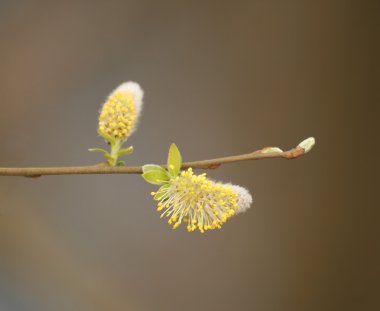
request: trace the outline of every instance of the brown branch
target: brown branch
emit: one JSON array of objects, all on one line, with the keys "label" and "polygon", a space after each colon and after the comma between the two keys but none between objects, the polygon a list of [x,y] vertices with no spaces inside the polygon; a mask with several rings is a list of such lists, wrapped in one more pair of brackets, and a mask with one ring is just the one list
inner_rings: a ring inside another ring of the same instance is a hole
[{"label": "brown branch", "polygon": [[[14,176],[35,177],[39,177],[43,175],[65,175],[88,174],[142,174],[142,166],[112,167],[104,163],[96,165],[90,166],[58,167],[35,167],[13,168],[0,168],[0,176]],[[268,147],[255,151],[251,153],[233,156],[190,162],[183,163],[182,168],[185,169],[191,167],[195,169],[214,169],[224,164],[235,162],[266,159],[273,158],[278,158],[293,159],[301,156],[310,151],[314,144],[314,138],[308,138],[302,142],[295,148],[285,151],[283,151],[276,147]]]}]

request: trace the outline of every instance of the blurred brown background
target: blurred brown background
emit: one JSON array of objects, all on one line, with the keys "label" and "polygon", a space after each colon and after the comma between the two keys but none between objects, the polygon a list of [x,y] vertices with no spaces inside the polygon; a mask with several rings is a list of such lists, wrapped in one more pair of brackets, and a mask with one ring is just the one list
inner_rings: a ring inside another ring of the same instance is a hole
[{"label": "blurred brown background", "polygon": [[87,148],[105,146],[96,133],[98,109],[109,92],[124,80],[139,81],[146,92],[144,113],[138,131],[129,139],[137,151],[126,159],[131,164],[164,162],[169,144],[176,141],[186,161],[249,152],[268,145],[291,148],[308,136],[315,136],[318,144],[309,155],[293,161],[271,160],[230,164],[208,173],[213,178],[246,186],[253,193],[254,203],[249,212],[230,221],[220,231],[189,234],[181,228],[175,231],[159,218],[149,194],[154,188],[137,176],[67,176],[32,179],[17,177],[0,177],[0,310],[261,310],[380,310],[379,223],[375,150],[378,140],[375,126],[378,121],[374,106],[379,103],[378,83],[379,47],[379,1],[371,1],[5,1],[0,1],[0,166],[59,166],[92,164],[101,160],[99,155],[87,153]]}]

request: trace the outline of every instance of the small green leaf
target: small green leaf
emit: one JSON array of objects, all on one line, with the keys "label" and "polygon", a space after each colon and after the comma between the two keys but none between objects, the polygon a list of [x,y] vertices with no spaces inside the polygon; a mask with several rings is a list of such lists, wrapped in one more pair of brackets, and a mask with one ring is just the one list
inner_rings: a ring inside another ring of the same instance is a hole
[{"label": "small green leaf", "polygon": [[116,166],[121,167],[121,166],[125,166],[125,161],[119,160],[118,162],[117,160]]},{"label": "small green leaf", "polygon": [[134,150],[133,146],[131,146],[129,147],[124,149],[120,149],[118,152],[118,156],[122,156],[127,155],[133,152]]},{"label": "small green leaf", "polygon": [[108,151],[105,150],[100,148],[91,148],[87,150],[90,152],[98,152],[106,154],[109,154]]},{"label": "small green leaf", "polygon": [[145,172],[154,171],[161,171],[167,174],[167,171],[162,167],[158,165],[152,164],[147,164],[142,167],[144,174]]},{"label": "small green leaf", "polygon": [[98,129],[98,134],[101,136],[110,143],[113,144],[115,143],[115,138],[111,136],[106,133],[99,130]]},{"label": "small green leaf", "polygon": [[168,157],[168,163],[167,161],[168,166],[168,170],[171,176],[175,177],[178,176],[179,173],[181,168],[182,162],[182,158],[177,146],[173,143],[170,147]]},{"label": "small green leaf", "polygon": [[105,156],[104,157],[111,161],[115,159],[108,153],[103,155]]},{"label": "small green leaf", "polygon": [[169,177],[165,171],[165,173],[160,171],[149,171],[142,174],[142,177],[149,183],[157,185],[162,185],[169,181]]}]

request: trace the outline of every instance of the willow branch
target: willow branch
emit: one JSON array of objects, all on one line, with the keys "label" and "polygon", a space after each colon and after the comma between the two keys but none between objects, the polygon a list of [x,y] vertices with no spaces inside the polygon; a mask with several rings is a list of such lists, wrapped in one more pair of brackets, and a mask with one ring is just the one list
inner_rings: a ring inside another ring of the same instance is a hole
[{"label": "willow branch", "polygon": [[[92,174],[142,174],[142,166],[134,166],[112,167],[105,163],[101,163],[96,165],[88,166],[56,167],[34,167],[0,168],[0,176],[12,176],[39,177],[45,175],[69,175]],[[314,138],[308,138],[302,142],[296,147],[287,151],[283,151],[276,147],[267,147],[250,153],[232,156],[183,163],[182,168],[185,169],[191,167],[195,169],[214,169],[224,164],[243,161],[267,159],[279,158],[290,159],[294,159],[300,157],[310,151],[314,144]],[[166,165],[161,166],[166,167]]]}]

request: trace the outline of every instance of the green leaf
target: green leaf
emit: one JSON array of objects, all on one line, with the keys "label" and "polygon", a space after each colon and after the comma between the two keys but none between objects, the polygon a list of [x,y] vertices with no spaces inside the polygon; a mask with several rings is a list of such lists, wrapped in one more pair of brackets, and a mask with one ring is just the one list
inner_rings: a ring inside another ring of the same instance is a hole
[{"label": "green leaf", "polygon": [[[157,181],[159,182],[154,184],[162,184],[162,181],[168,182],[166,181],[170,180],[170,178],[169,173],[162,167],[158,165],[151,164],[147,164],[142,167],[143,171],[143,176],[145,179],[144,174],[147,174],[148,178],[151,176],[157,176],[159,180]],[[149,182],[152,182],[148,180],[146,180]],[[148,174],[149,173],[153,173],[152,174]]]},{"label": "green leaf", "polygon": [[121,167],[121,166],[125,166],[125,161],[119,160],[118,162],[117,160],[116,166]]},{"label": "green leaf", "polygon": [[114,144],[116,140],[115,139],[115,138],[111,136],[106,133],[99,130],[98,129],[98,134],[101,136],[110,143],[113,144]]},{"label": "green leaf", "polygon": [[87,150],[90,152],[98,152],[106,154],[109,154],[108,151],[105,150],[100,148],[91,148]]},{"label": "green leaf", "polygon": [[166,183],[170,179],[166,172],[158,171],[149,171],[142,174],[142,177],[149,183],[157,185],[162,185]]},{"label": "green leaf", "polygon": [[105,156],[104,157],[108,159],[109,160],[114,160],[114,158],[108,153],[103,155]]},{"label": "green leaf", "polygon": [[158,165],[152,164],[146,164],[145,166],[144,164],[142,168],[144,173],[146,172],[153,171],[161,171],[167,174],[167,171],[162,167]]},{"label": "green leaf", "polygon": [[124,149],[120,149],[118,152],[118,156],[122,156],[127,155],[133,152],[134,150],[133,146],[131,146],[129,147]]},{"label": "green leaf", "polygon": [[181,168],[182,162],[182,158],[177,146],[173,143],[170,147],[168,157],[168,163],[167,161],[168,166],[168,170],[171,176],[175,177],[178,176],[179,173]]}]

